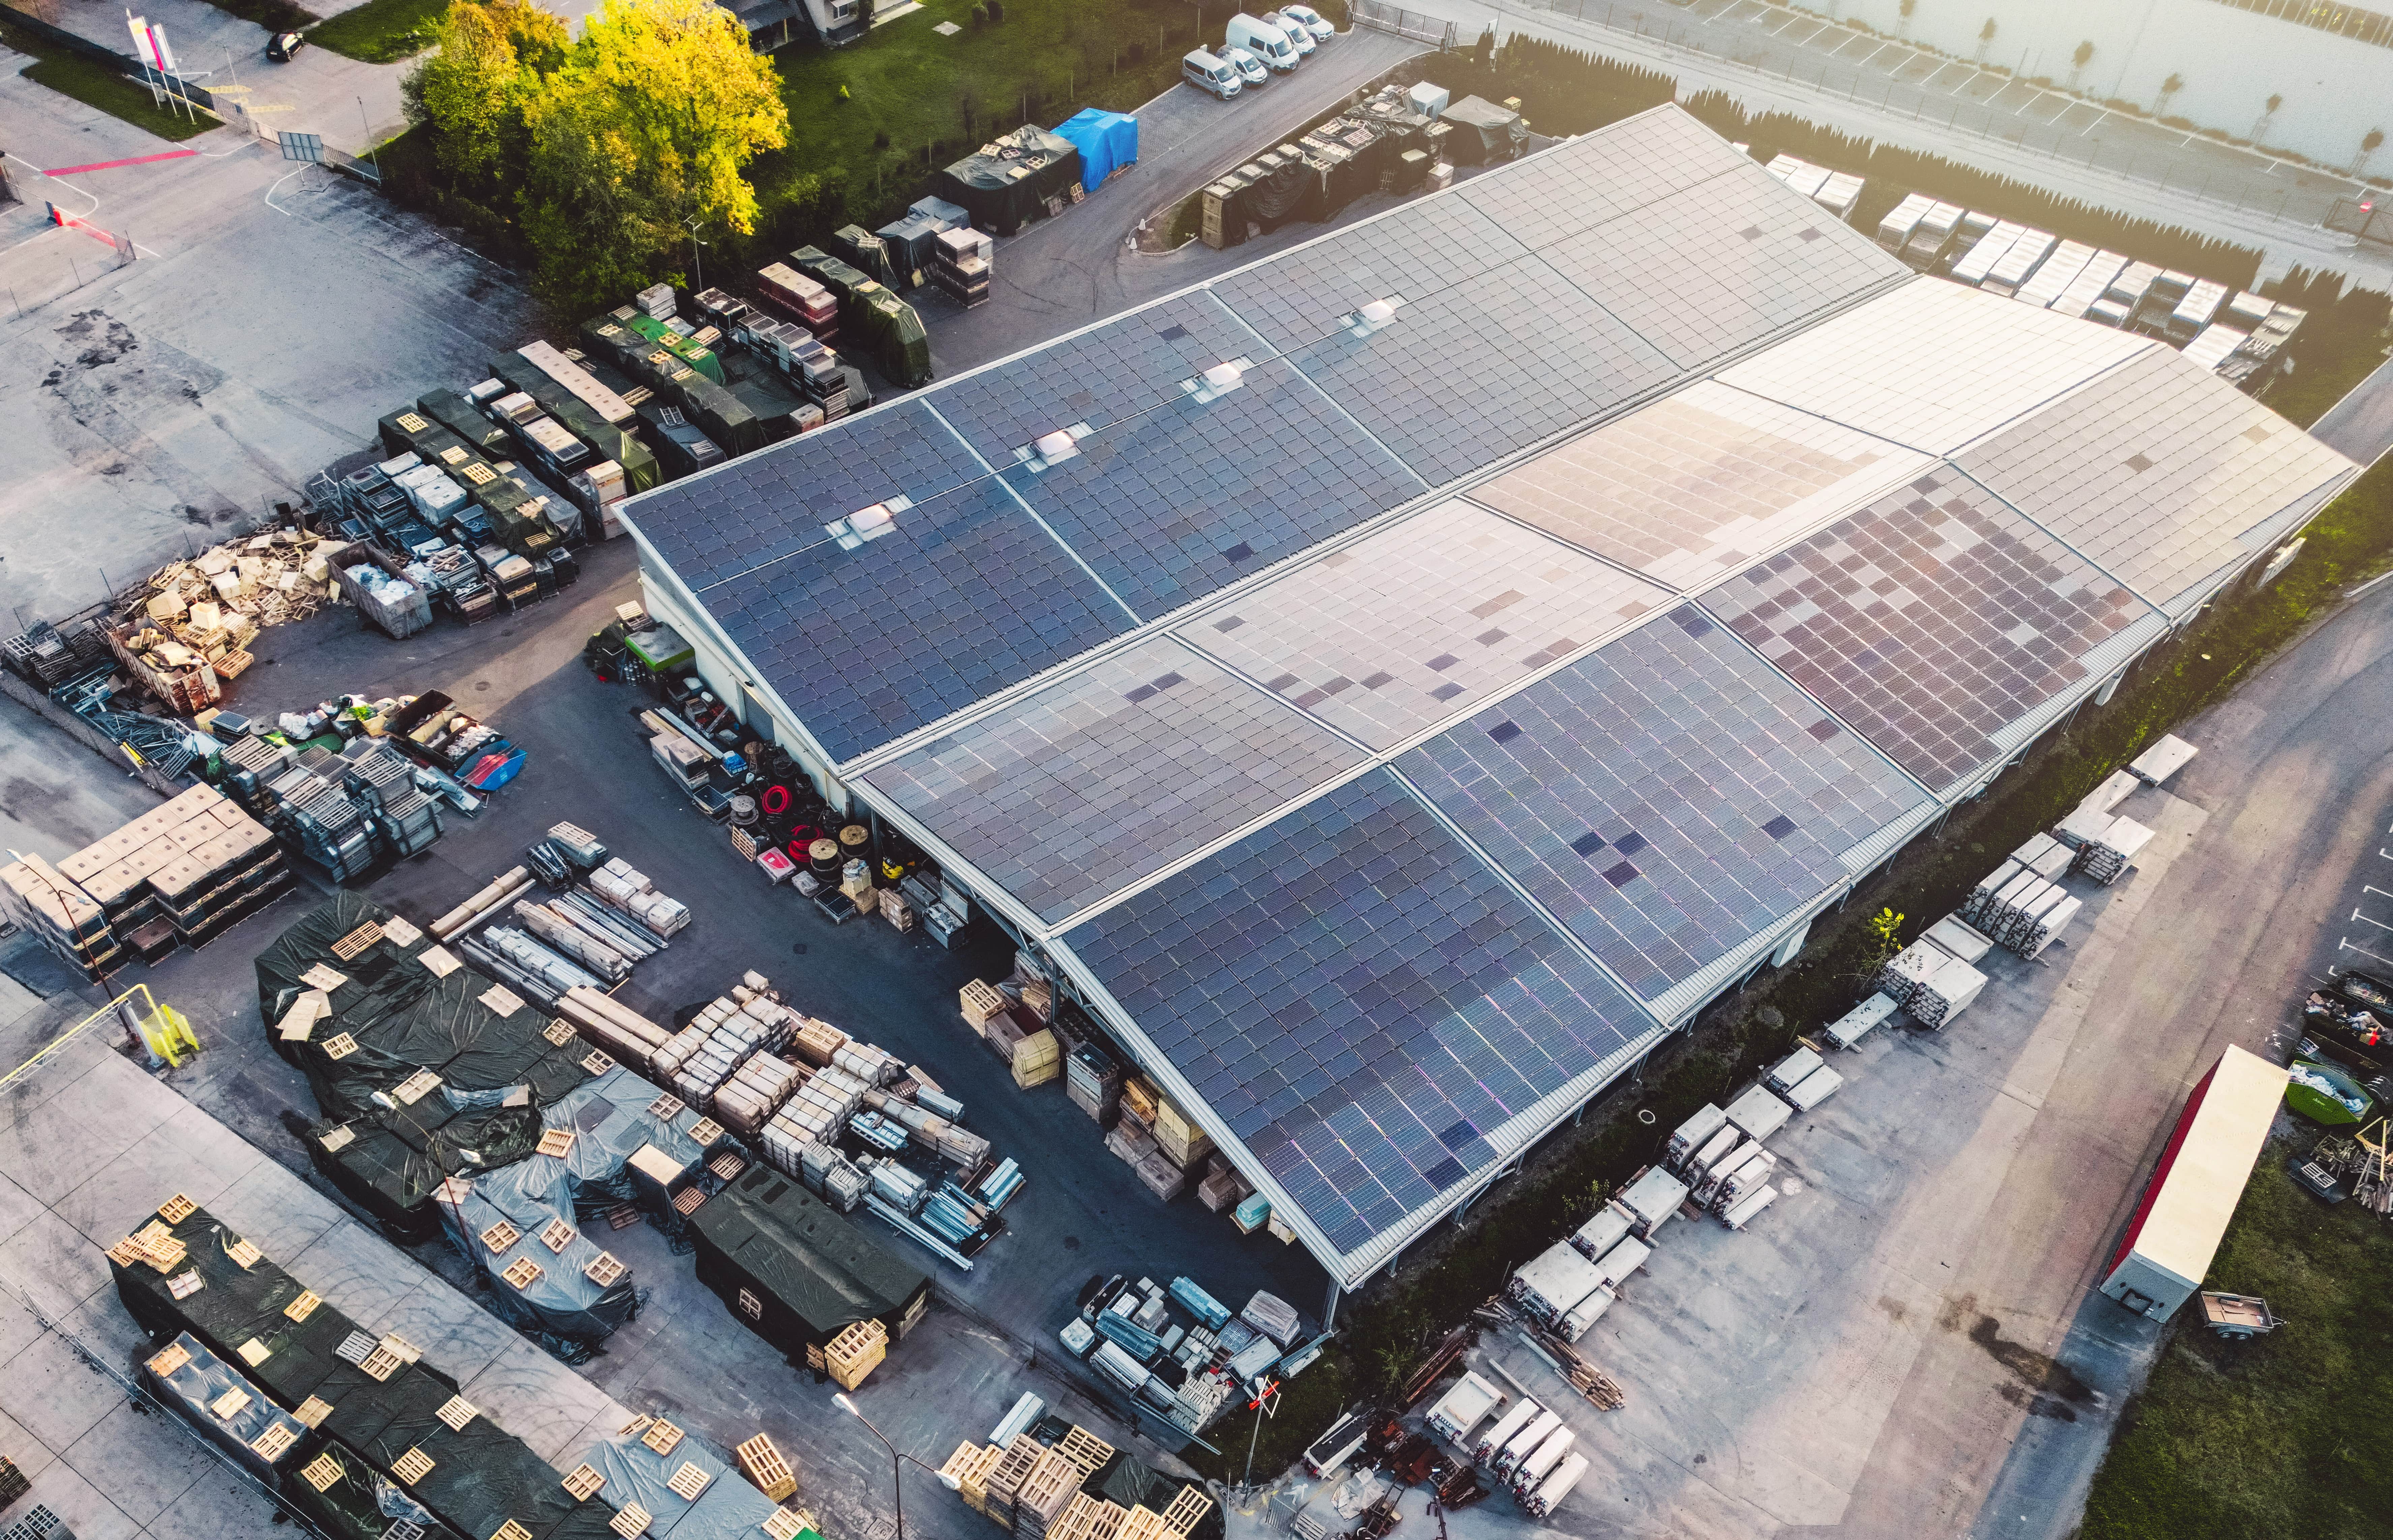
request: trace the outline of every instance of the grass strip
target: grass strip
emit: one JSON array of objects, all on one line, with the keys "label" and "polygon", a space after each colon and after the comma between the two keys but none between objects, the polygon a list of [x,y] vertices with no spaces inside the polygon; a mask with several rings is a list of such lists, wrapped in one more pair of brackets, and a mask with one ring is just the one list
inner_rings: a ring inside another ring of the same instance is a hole
[{"label": "grass strip", "polygon": [[155,106],[150,88],[93,59],[65,50],[0,19],[0,43],[36,60],[21,72],[24,78],[132,124],[167,141],[182,141],[218,126],[218,120],[203,111],[194,122],[183,118],[179,108],[171,112]]},{"label": "grass strip", "polygon": [[309,28],[305,34],[309,43],[346,57],[371,63],[388,63],[407,59],[427,47],[431,41],[431,23],[446,11],[449,0],[371,0]]}]

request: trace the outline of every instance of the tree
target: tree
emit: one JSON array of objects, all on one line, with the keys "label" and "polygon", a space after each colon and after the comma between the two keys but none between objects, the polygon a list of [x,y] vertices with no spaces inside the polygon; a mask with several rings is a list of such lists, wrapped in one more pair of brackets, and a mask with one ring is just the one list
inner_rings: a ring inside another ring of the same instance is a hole
[{"label": "tree", "polygon": [[2096,46],[2090,39],[2081,42],[2072,53],[2073,69],[2069,81],[2069,89],[2075,90],[2083,72],[2096,55]]},{"label": "tree", "polygon": [[2352,165],[2349,175],[2356,177],[2361,176],[2368,162],[2377,149],[2383,145],[2386,137],[2382,129],[2373,128],[2362,137],[2359,153]]},{"label": "tree", "polygon": [[430,131],[438,164],[455,181],[477,186],[511,181],[503,163],[518,152],[525,137],[525,106],[544,73],[556,68],[569,44],[564,23],[523,0],[457,0],[432,25],[434,50],[425,55],[402,81],[402,102],[411,124]]},{"label": "tree", "polygon": [[1907,37],[1908,27],[1916,9],[1917,0],[1901,0],[1898,7],[1899,17],[1898,37]]},{"label": "tree", "polygon": [[754,228],[758,202],[743,173],[757,153],[784,145],[789,126],[771,60],[752,51],[736,17],[707,0],[606,0],[530,105],[530,172],[524,198],[525,226],[540,251],[539,285],[554,302],[577,306],[598,302],[650,280],[681,246],[691,223],[744,235]]},{"label": "tree", "polygon": [[1977,63],[1982,63],[1988,49],[1997,33],[1998,28],[1995,19],[1989,17],[1984,22],[1978,35]]},{"label": "tree", "polygon": [[2173,72],[2164,79],[2154,105],[2153,113],[2155,117],[2163,116],[2168,104],[2177,93],[2183,89],[2185,84],[2180,74]]}]

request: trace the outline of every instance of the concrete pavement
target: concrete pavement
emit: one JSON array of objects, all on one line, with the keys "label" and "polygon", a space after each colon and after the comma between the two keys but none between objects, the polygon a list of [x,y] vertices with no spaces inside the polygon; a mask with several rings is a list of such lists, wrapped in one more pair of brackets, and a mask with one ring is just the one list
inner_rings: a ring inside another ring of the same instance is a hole
[{"label": "concrete pavement", "polygon": [[2334,196],[2356,189],[2350,179],[2175,130],[1954,60],[1944,60],[1764,0],[1693,0],[1689,6],[1603,0],[1403,0],[1408,12],[1454,20],[1468,39],[1492,22],[1503,35],[1516,31],[1670,73],[1680,81],[1681,99],[1705,89],[1720,89],[1752,112],[1783,111],[1848,134],[1935,154],[2119,211],[2264,249],[2264,277],[2295,264],[2341,270],[2372,289],[2393,286],[2393,252],[2365,248],[2318,225]]},{"label": "concrete pavement", "polygon": [[2313,436],[2362,465],[2371,465],[2393,447],[2393,359],[2381,365],[2318,419],[2310,430]]}]

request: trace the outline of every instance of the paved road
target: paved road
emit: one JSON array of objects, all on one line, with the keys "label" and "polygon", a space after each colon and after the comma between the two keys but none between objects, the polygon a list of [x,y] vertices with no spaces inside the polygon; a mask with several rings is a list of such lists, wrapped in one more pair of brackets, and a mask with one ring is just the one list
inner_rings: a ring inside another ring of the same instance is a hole
[{"label": "paved road", "polygon": [[[480,378],[490,354],[530,334],[531,308],[507,275],[364,188],[321,168],[288,164],[228,127],[186,141],[194,156],[52,178],[42,171],[158,153],[166,147],[145,132],[20,78],[0,62],[0,104],[11,175],[27,202],[0,208],[0,275],[14,303],[0,314],[0,338],[15,363],[0,374],[0,466],[12,494],[0,502],[0,602],[33,617],[63,615],[268,511],[275,501],[294,502],[309,475],[369,440],[375,419],[427,389]],[[140,259],[125,267],[90,232],[44,224],[46,200],[138,242]]]},{"label": "paved road", "polygon": [[[1196,242],[1170,255],[1140,254],[1127,244],[1141,224],[1216,176],[1276,145],[1388,69],[1420,51],[1419,46],[1379,33],[1343,33],[1289,75],[1226,102],[1179,85],[1139,109],[1141,162],[1082,204],[998,245],[992,302],[965,312],[937,295],[919,296],[942,375],[984,363],[1252,261],[1276,247],[1318,236],[1330,226],[1288,226],[1270,240],[1216,253]],[[1387,204],[1376,197],[1352,204],[1340,222],[1352,221]]]},{"label": "paved road", "polygon": [[1669,72],[1681,82],[1681,97],[1717,87],[1751,111],[1784,110],[1851,134],[1935,153],[2106,206],[2264,248],[2271,273],[2295,262],[2340,269],[2378,289],[2393,283],[2393,252],[2357,250],[2353,241],[2317,226],[2334,195],[2356,186],[2347,179],[2176,131],[1957,61],[1942,59],[1758,0],[1692,0],[1688,6],[1602,0],[1403,0],[1408,11],[1454,20],[1467,36],[1491,24]]},{"label": "paved road", "polygon": [[2362,465],[2372,464],[2393,447],[2393,360],[2389,360],[2366,377],[2312,425],[2312,435]]}]

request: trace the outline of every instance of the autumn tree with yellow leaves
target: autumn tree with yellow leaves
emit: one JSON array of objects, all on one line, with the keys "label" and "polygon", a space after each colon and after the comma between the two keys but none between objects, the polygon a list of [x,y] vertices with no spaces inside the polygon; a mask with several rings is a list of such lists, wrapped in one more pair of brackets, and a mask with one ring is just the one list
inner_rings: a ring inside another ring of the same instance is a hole
[{"label": "autumn tree with yellow leaves", "polygon": [[752,50],[736,18],[709,0],[608,0],[569,42],[561,24],[521,0],[455,0],[437,28],[438,48],[405,83],[410,119],[429,130],[439,167],[487,203],[514,202],[521,232],[536,256],[536,283],[544,297],[566,310],[595,308],[678,270],[694,226],[702,239],[753,230],[758,204],[744,172],[756,154],[786,143],[788,124],[772,63]]}]

